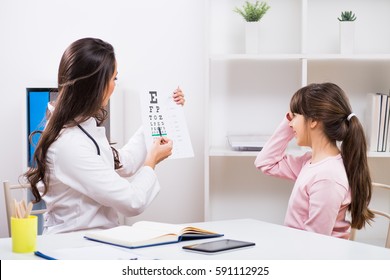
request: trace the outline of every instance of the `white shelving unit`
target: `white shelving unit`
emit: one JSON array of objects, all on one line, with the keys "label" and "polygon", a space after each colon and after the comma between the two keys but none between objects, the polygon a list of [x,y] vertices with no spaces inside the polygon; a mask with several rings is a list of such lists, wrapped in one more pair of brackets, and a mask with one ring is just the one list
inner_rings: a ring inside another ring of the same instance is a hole
[{"label": "white shelving unit", "polygon": [[[372,92],[390,92],[390,38],[387,27],[390,23],[387,13],[390,9],[390,0],[266,0],[271,7],[259,24],[260,47],[257,55],[245,55],[244,20],[232,9],[242,5],[245,1],[231,0],[207,0],[206,4],[208,9],[207,24],[208,43],[207,68],[208,93],[206,99],[206,116],[205,153],[205,220],[251,217],[282,224],[293,182],[265,176],[255,169],[253,163],[257,152],[234,152],[228,146],[226,136],[230,134],[253,134],[270,135],[288,111],[289,102],[292,95],[298,88],[313,82],[334,82],[343,88],[348,95],[355,113],[364,122],[366,94]],[[357,15],[355,35],[355,53],[346,55],[339,54],[339,23],[337,19],[344,10],[351,10]],[[390,153],[375,153],[369,152],[374,180],[390,181],[390,175],[386,174],[386,167],[389,163]],[[390,208],[390,197],[386,198],[385,207]]]}]

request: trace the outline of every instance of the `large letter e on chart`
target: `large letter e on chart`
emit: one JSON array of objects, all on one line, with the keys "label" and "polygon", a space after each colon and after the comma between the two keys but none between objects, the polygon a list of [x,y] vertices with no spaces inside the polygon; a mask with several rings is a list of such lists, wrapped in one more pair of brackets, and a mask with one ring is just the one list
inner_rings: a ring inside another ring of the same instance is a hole
[{"label": "large letter e on chart", "polygon": [[156,104],[158,103],[157,96],[157,92],[155,91],[149,91],[150,97],[150,103],[152,104]]}]

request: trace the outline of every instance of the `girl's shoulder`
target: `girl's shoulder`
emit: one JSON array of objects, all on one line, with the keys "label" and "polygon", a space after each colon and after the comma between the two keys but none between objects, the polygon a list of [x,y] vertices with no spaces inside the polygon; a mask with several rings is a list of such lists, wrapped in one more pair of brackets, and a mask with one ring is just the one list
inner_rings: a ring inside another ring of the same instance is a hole
[{"label": "girl's shoulder", "polygon": [[348,185],[348,179],[344,165],[341,155],[329,157],[317,163],[312,165],[312,170],[315,175],[316,180],[323,180],[336,182],[342,185]]}]

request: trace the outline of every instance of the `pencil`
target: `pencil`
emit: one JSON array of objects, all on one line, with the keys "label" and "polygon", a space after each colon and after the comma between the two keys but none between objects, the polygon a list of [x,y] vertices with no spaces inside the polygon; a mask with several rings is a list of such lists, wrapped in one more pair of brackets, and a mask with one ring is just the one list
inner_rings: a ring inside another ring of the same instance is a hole
[{"label": "pencil", "polygon": [[161,129],[162,128],[158,127],[159,134],[161,138],[160,144],[165,144],[166,142],[163,137],[161,130]]}]

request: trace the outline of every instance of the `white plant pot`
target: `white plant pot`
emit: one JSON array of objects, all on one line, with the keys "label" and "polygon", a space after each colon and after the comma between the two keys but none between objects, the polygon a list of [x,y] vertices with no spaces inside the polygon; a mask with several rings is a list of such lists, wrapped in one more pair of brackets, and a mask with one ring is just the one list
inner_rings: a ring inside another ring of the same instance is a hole
[{"label": "white plant pot", "polygon": [[350,54],[354,53],[355,49],[355,22],[353,21],[341,21],[340,23],[339,21],[339,25],[340,31],[339,29],[340,43],[340,53],[343,54]]},{"label": "white plant pot", "polygon": [[257,54],[258,52],[258,22],[245,22],[245,45],[246,53],[249,54]]}]

